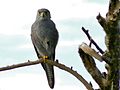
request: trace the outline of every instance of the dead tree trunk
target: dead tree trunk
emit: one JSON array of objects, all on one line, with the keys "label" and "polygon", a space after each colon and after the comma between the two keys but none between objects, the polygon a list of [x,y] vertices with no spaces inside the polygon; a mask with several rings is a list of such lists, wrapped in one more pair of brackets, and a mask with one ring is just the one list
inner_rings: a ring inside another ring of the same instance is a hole
[{"label": "dead tree trunk", "polygon": [[[106,53],[101,53],[102,55],[102,57],[100,58],[100,56],[95,53],[87,47],[88,46],[84,44],[84,45],[82,44],[79,49],[79,53],[81,57],[84,64],[84,65],[93,78],[99,86],[101,90],[119,90],[120,86],[119,87],[120,73],[120,0],[110,0],[109,6],[109,10],[107,14],[106,13],[106,18],[104,18],[99,14],[97,17],[98,22],[99,22],[106,34],[105,38],[105,42],[107,49],[105,52]],[[102,60],[106,62],[106,66],[105,66],[107,70],[107,74],[106,74],[103,76],[96,66],[93,58],[91,57],[97,57],[97,59],[100,59],[102,58]],[[89,40],[94,44],[91,38]],[[87,31],[86,29],[86,32],[84,28],[82,28],[86,33]],[[88,36],[87,33],[86,35]]]},{"label": "dead tree trunk", "polygon": [[119,90],[119,83],[120,75],[119,77],[120,72],[119,74],[120,64],[120,1],[118,0],[110,0],[109,9],[109,10],[106,16],[106,19],[105,19],[99,15],[98,16],[97,18],[99,22],[103,28],[106,34],[105,41],[107,48],[107,49],[106,53],[102,56],[105,57],[109,58],[110,62],[110,64],[108,64],[108,83],[109,81],[107,88],[109,90]]}]

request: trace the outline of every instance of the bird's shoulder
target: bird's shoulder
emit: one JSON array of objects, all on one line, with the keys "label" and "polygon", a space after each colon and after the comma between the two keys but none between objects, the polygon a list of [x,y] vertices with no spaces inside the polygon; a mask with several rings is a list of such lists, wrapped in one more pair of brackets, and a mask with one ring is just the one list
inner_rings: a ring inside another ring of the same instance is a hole
[{"label": "bird's shoulder", "polygon": [[36,20],[32,25],[32,27],[37,27],[35,26],[44,27],[49,27],[47,26],[51,27],[55,27],[55,23],[50,19],[46,19],[48,20]]},{"label": "bird's shoulder", "polygon": [[46,20],[37,20],[33,23],[31,29],[33,30],[31,31],[35,31],[42,32],[40,31],[46,32],[50,32],[48,31],[53,32],[57,32],[56,26],[54,22],[50,19]]},{"label": "bird's shoulder", "polygon": [[[58,37],[58,32],[56,28],[56,26],[55,23],[52,20],[49,19],[49,20],[37,20],[32,24],[32,27],[31,27],[32,33],[34,33],[40,37],[46,36],[50,38],[52,36],[54,37],[54,36],[57,36]],[[50,36],[50,37],[49,36]]]}]

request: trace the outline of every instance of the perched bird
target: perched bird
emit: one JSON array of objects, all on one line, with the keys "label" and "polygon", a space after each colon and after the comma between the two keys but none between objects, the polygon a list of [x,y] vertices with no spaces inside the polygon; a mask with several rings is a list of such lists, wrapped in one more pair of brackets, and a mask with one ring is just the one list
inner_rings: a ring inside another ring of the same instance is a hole
[{"label": "perched bird", "polygon": [[[36,19],[31,28],[31,37],[33,45],[35,49],[36,53],[39,59],[40,58],[46,59],[46,58],[53,61],[55,60],[55,51],[59,36],[59,35],[54,22],[49,18],[51,18],[50,11],[44,8],[40,9],[39,9],[37,13]],[[54,88],[54,82],[55,84],[54,75],[54,70],[53,66],[43,62],[44,63],[41,63],[42,66],[46,73],[47,78],[48,82],[49,85],[51,89]]]}]

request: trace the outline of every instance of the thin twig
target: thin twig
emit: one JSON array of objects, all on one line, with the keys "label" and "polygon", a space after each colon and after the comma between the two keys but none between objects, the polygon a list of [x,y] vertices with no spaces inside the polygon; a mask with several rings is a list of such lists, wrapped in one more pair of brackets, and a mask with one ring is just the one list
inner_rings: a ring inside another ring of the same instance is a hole
[{"label": "thin twig", "polygon": [[91,42],[92,43],[94,44],[97,49],[98,49],[101,54],[105,53],[104,52],[97,44],[92,38],[88,32],[88,30],[86,30],[83,26],[82,28],[83,32],[87,35],[88,38]]}]

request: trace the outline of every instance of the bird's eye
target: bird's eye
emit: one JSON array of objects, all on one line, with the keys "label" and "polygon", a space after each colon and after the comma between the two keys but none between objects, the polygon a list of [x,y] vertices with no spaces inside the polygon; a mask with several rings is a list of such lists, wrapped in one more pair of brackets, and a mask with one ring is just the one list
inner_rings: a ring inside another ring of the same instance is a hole
[{"label": "bird's eye", "polygon": [[47,14],[47,12],[43,12],[45,13],[46,16]]},{"label": "bird's eye", "polygon": [[37,12],[40,14],[41,14],[41,12]]}]

